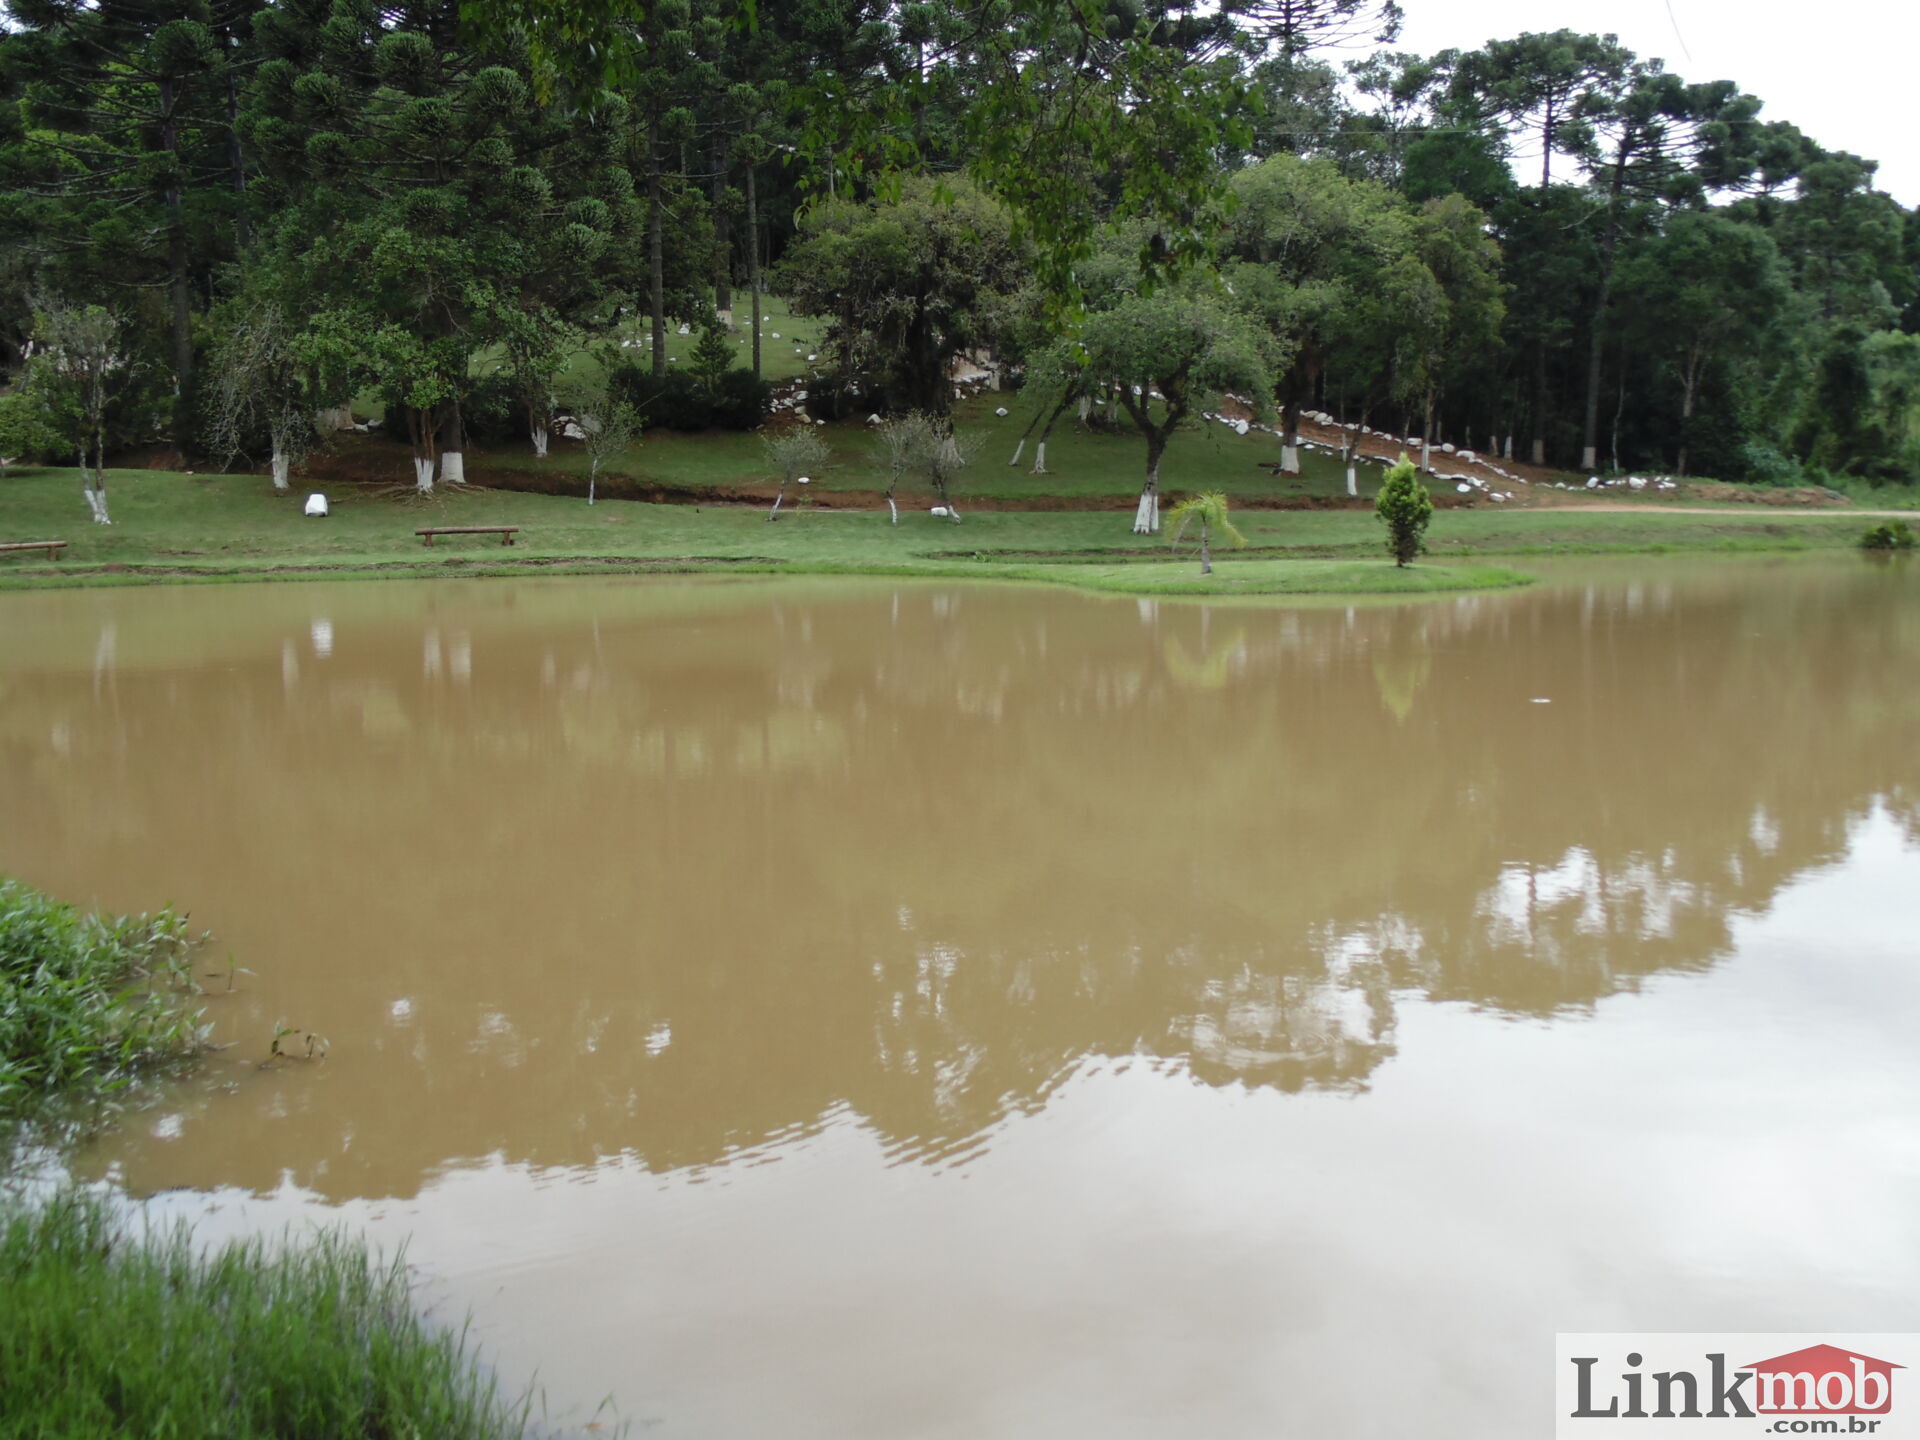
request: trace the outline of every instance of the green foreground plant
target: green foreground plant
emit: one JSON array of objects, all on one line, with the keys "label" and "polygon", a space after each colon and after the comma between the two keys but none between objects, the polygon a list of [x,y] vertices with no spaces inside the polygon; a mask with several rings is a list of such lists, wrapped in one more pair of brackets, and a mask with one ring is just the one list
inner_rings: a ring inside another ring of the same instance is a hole
[{"label": "green foreground plant", "polygon": [[1396,464],[1387,471],[1376,501],[1376,514],[1387,527],[1387,548],[1399,567],[1405,568],[1425,550],[1425,533],[1434,510],[1432,501],[1411,460],[1403,453]]},{"label": "green foreground plant", "polygon": [[1218,531],[1223,541],[1236,548],[1244,547],[1247,539],[1230,521],[1228,501],[1224,494],[1213,492],[1194,496],[1180,502],[1169,514],[1166,521],[1172,528],[1170,542],[1176,549],[1187,529],[1197,524],[1199,535],[1200,574],[1212,575],[1211,546],[1214,531]]},{"label": "green foreground plant", "polygon": [[523,1435],[528,1413],[501,1398],[463,1331],[442,1331],[416,1312],[402,1260],[377,1261],[360,1241],[327,1231],[294,1247],[249,1240],[205,1252],[183,1226],[141,1236],[126,1235],[97,1197],[64,1194],[35,1209],[17,1209],[0,1222],[0,1434],[56,1438],[160,1434],[188,1440],[268,1436],[407,1437],[411,1440],[478,1440]]},{"label": "green foreground plant", "polygon": [[1866,531],[1860,542],[1862,549],[1882,551],[1907,550],[1914,548],[1916,538],[1913,529],[1904,521],[1897,520],[1873,527]]},{"label": "green foreground plant", "polygon": [[200,1011],[187,1003],[198,991],[189,971],[193,940],[184,917],[170,911],[105,920],[58,902],[17,881],[0,879],[0,1119],[12,1118],[37,1099],[59,1095],[97,1097],[123,1089],[137,1072],[193,1054],[204,1043]]}]

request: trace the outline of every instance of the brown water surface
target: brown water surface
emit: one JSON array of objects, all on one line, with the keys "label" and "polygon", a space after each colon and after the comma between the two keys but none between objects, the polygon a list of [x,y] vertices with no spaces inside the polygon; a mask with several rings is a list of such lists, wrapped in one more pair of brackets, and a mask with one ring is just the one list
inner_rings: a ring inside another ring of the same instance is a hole
[{"label": "brown water surface", "polygon": [[[0,867],[71,899],[121,909],[180,902],[247,974],[207,980],[225,1052],[73,1161],[219,1233],[341,1218],[397,1244],[515,1384],[537,1370],[551,1413],[581,1419],[609,1392],[642,1434],[670,1436],[1534,1436],[1548,1432],[1555,1330],[1920,1330],[1920,681],[1920,571],[1845,560],[1602,567],[1524,593],[1354,608],[1166,605],[1037,589],[882,582],[512,581],[85,591],[0,596]],[[280,1022],[325,1036],[324,1061],[258,1067]]]}]

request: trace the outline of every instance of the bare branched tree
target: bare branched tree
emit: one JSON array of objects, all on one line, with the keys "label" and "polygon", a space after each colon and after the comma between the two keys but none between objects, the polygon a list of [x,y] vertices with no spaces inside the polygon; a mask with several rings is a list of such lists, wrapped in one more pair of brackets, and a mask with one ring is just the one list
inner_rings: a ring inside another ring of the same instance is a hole
[{"label": "bare branched tree", "polygon": [[573,413],[582,433],[589,458],[589,505],[595,504],[598,473],[604,465],[624,455],[639,440],[643,427],[642,417],[632,405],[619,397],[610,385],[603,383],[576,394],[572,400]]},{"label": "bare branched tree", "polygon": [[134,377],[136,367],[119,316],[99,306],[82,307],[56,300],[43,300],[36,305],[36,349],[28,368],[27,389],[35,396],[47,424],[74,447],[90,513],[97,524],[110,524],[104,473],[106,426],[110,406]]},{"label": "bare branched tree", "polygon": [[779,476],[779,489],[768,517],[769,523],[776,518],[789,486],[808,480],[831,460],[831,450],[812,426],[804,423],[798,427],[766,436],[763,445],[768,460]]},{"label": "bare branched tree", "polygon": [[276,491],[288,492],[290,471],[308,454],[316,435],[314,423],[316,397],[298,349],[295,329],[279,306],[267,301],[237,315],[214,357],[209,392],[210,418],[209,441],[226,462],[243,452],[251,438],[264,429],[269,440],[272,481]]},{"label": "bare branched tree", "polygon": [[919,412],[910,412],[881,422],[876,432],[879,446],[888,470],[887,502],[893,524],[898,524],[896,494],[901,478],[919,465],[919,458],[927,448],[930,423],[925,415]]},{"label": "bare branched tree", "polygon": [[957,433],[948,420],[934,420],[927,425],[925,439],[917,459],[919,468],[926,476],[948,518],[959,524],[960,517],[952,499],[952,491],[960,474],[973,463],[978,454],[980,437],[977,433]]}]

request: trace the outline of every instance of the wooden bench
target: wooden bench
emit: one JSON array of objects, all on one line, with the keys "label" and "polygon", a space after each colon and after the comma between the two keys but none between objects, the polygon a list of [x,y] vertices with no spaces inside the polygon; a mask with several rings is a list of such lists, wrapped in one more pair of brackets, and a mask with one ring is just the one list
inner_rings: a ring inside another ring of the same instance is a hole
[{"label": "wooden bench", "polygon": [[69,542],[60,539],[50,541],[10,542],[0,543],[0,553],[35,550],[45,550],[50,560],[57,558],[57,552],[65,548]]},{"label": "wooden bench", "polygon": [[520,527],[514,525],[493,526],[431,527],[416,530],[416,534],[424,538],[424,543],[430,547],[436,536],[482,534],[501,534],[503,545],[513,545],[515,534]]}]

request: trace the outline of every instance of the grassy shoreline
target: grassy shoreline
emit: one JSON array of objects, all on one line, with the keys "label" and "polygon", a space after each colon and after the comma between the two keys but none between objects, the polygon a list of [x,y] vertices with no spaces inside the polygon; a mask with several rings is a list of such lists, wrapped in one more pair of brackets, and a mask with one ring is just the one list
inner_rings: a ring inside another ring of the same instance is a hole
[{"label": "grassy shoreline", "polygon": [[377,1259],[361,1242],[337,1231],[274,1247],[246,1240],[207,1253],[184,1226],[141,1234],[102,1193],[7,1181],[28,1151],[99,1122],[98,1102],[200,1053],[205,1042],[190,963],[195,940],[174,912],[107,920],[58,902],[19,882],[0,877],[0,1433],[58,1440],[123,1433],[214,1440],[266,1435],[504,1440],[525,1434],[527,1411],[505,1402],[463,1333],[442,1329],[418,1312],[404,1264]]},{"label": "grassy shoreline", "polygon": [[242,1240],[205,1253],[184,1226],[131,1235],[100,1196],[67,1192],[0,1218],[0,1433],[56,1438],[164,1434],[187,1440],[259,1436],[418,1437],[422,1440],[506,1440],[526,1433],[526,1407],[506,1403],[463,1331],[441,1329],[419,1314],[403,1262],[376,1260],[362,1243],[336,1231],[277,1246]]},{"label": "grassy shoreline", "polygon": [[[0,590],[90,585],[511,574],[683,573],[880,575],[1039,581],[1126,593],[1388,594],[1518,584],[1522,576],[1489,561],[1535,556],[1754,552],[1852,548],[1867,522],[1845,511],[1807,516],[1738,508],[1708,512],[1556,507],[1445,510],[1434,519],[1427,563],[1398,573],[1382,555],[1380,528],[1371,513],[1346,510],[1243,510],[1238,518],[1251,546],[1218,556],[1213,583],[1199,584],[1198,565],[1157,537],[1133,536],[1128,515],[1102,511],[967,511],[958,526],[914,508],[893,526],[884,511],[797,507],[772,524],[757,506],[605,500],[591,508],[577,498],[473,487],[422,499],[390,487],[329,485],[335,513],[324,521],[303,518],[297,498],[277,496],[258,477],[119,470],[108,476],[116,524],[102,528],[87,523],[73,472],[48,469],[0,479],[0,540],[66,539],[59,561],[22,553],[0,557]],[[448,541],[427,550],[413,532],[423,525],[510,524],[522,527],[511,549],[489,536]]]}]

